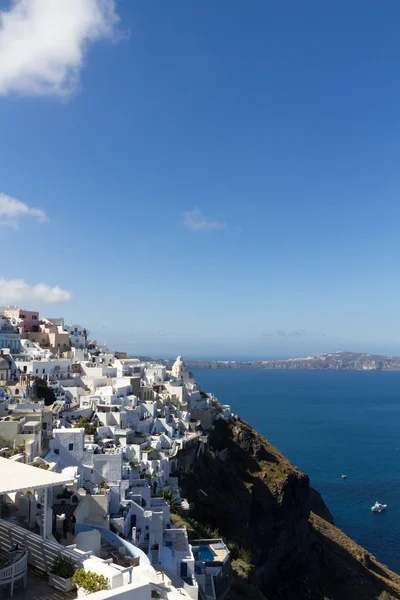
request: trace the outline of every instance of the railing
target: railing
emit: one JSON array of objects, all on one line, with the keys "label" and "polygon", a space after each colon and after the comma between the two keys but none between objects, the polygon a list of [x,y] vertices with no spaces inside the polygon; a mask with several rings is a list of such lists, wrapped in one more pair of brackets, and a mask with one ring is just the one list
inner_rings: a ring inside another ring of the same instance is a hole
[{"label": "railing", "polygon": [[70,558],[77,566],[81,566],[83,560],[92,554],[88,552],[77,551],[73,548],[67,548],[60,545],[49,540],[43,540],[40,536],[22,528],[16,525],[0,519],[0,548],[8,553],[15,545],[26,548],[28,552],[28,563],[34,567],[47,573],[51,571],[57,557],[61,554]]},{"label": "railing", "polygon": [[0,585],[11,583],[10,595],[12,598],[13,594],[14,582],[24,578],[24,587],[26,587],[28,554],[27,550],[17,553],[14,557],[10,559],[9,563],[0,570]]}]

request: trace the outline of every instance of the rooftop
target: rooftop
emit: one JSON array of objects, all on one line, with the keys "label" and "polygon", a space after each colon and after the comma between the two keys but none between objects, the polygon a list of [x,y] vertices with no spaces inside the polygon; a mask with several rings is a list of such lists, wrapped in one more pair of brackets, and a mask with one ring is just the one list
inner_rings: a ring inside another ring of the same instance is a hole
[{"label": "rooftop", "polygon": [[182,529],[173,529],[169,530],[164,530],[164,545],[171,547],[176,551],[180,552],[184,552],[189,551],[188,543],[186,533],[186,531]]},{"label": "rooftop", "polygon": [[40,488],[45,488],[65,484],[71,482],[71,478],[63,475],[36,468],[32,466],[13,461],[0,457],[0,471],[1,475],[0,482],[0,495],[20,491],[25,491]]}]

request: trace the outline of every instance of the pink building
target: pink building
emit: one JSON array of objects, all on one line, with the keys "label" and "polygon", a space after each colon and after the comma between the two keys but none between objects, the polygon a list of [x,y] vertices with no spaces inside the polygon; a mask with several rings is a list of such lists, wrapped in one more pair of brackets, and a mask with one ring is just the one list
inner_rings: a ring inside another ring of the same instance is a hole
[{"label": "pink building", "polygon": [[5,316],[11,319],[14,318],[21,321],[17,325],[19,329],[21,334],[29,332],[37,332],[40,330],[39,323],[39,313],[35,311],[30,311],[16,307],[6,307],[3,312]]}]

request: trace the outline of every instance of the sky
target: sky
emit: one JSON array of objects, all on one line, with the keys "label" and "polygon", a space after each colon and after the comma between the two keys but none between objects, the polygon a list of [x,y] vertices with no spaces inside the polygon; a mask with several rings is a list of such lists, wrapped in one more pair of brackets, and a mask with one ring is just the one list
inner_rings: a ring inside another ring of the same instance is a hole
[{"label": "sky", "polygon": [[15,304],[89,328],[98,341],[138,355],[231,358],[285,356],[314,352],[346,350],[400,353],[399,295],[400,149],[400,3],[396,0],[281,1],[187,0],[0,0],[0,246],[3,250],[0,271],[0,304]]}]

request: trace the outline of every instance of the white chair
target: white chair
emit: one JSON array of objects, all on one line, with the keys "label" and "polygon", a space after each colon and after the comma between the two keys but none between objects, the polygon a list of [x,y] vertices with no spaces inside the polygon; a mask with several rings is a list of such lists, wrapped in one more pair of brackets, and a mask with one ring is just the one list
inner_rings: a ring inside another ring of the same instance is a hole
[{"label": "white chair", "polygon": [[11,583],[10,594],[12,598],[14,589],[14,582],[23,579],[24,581],[24,588],[26,588],[27,578],[27,565],[28,553],[26,549],[22,551],[17,553],[0,569],[0,585],[7,584]]}]

